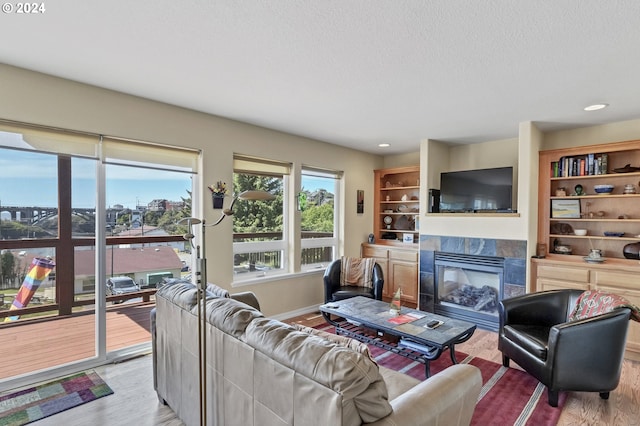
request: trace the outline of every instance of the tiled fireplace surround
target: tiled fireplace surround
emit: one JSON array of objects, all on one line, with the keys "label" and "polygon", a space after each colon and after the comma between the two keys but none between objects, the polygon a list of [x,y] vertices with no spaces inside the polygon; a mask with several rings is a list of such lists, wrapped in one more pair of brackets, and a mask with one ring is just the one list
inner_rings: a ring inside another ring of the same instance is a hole
[{"label": "tiled fireplace surround", "polygon": [[[526,241],[483,238],[475,238],[429,235],[420,235],[420,258],[419,309],[430,312],[434,312],[435,253],[440,252],[470,255],[500,257],[504,258],[504,292],[503,299],[526,293]],[[495,330],[499,326],[496,321]]]}]

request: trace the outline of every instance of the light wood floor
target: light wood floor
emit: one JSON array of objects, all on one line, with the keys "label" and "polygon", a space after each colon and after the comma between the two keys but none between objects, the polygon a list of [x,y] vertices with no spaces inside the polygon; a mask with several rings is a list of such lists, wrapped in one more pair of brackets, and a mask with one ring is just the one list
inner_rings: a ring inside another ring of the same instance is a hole
[{"label": "light wood floor", "polygon": [[[182,425],[169,408],[160,404],[153,389],[151,356],[144,356],[126,362],[99,367],[96,370],[115,392],[114,394],[32,424],[40,426],[47,425],[83,426],[90,424],[95,426],[106,425]],[[597,393],[569,393],[566,404],[558,424],[563,425],[640,425],[640,362],[624,361],[621,382],[608,401],[601,400]],[[468,342],[455,347],[459,350],[474,356],[501,363],[501,356],[497,349],[497,333],[482,330],[478,330]],[[310,314],[289,320],[311,326],[324,322],[320,314]]]}]

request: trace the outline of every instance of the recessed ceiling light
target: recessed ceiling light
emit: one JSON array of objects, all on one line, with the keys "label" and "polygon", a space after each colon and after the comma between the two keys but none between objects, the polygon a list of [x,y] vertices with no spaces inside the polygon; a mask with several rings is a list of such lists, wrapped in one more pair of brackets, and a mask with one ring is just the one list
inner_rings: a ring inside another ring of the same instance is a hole
[{"label": "recessed ceiling light", "polygon": [[602,104],[596,104],[590,105],[584,108],[585,111],[594,111],[606,108],[609,105],[605,103],[600,103]]},{"label": "recessed ceiling light", "polygon": [[379,146],[377,147],[385,148],[390,146],[390,144],[388,143],[381,143],[377,145]]}]

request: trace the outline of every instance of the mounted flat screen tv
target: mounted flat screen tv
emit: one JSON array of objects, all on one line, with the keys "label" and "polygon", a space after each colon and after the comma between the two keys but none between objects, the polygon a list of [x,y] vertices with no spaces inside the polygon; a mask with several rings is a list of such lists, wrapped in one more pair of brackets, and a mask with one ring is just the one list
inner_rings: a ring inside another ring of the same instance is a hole
[{"label": "mounted flat screen tv", "polygon": [[513,180],[513,167],[498,168],[458,171],[441,173],[440,204],[440,212],[514,212],[512,202]]}]

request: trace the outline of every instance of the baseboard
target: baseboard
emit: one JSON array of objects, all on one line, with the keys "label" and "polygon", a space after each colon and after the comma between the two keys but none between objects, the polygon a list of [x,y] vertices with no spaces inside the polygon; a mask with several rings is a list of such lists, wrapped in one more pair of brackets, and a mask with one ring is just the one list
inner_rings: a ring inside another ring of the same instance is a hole
[{"label": "baseboard", "polygon": [[271,316],[269,317],[279,321],[283,321],[291,318],[315,312],[319,312],[319,305],[313,305],[308,307],[303,308],[293,311]]}]

